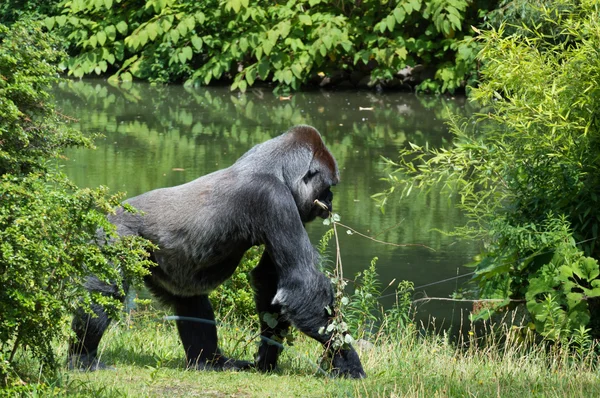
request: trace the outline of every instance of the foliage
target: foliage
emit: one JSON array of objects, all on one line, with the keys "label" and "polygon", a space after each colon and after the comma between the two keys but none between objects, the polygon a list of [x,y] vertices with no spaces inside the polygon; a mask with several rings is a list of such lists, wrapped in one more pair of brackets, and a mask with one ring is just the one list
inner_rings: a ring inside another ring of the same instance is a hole
[{"label": "foliage", "polygon": [[[144,240],[131,238],[117,239],[115,229],[104,216],[118,203],[119,196],[107,196],[107,188],[79,189],[62,175],[51,168],[53,158],[57,158],[64,147],[75,145],[89,145],[89,140],[66,126],[68,120],[55,111],[45,90],[55,78],[58,69],[48,62],[61,55],[53,50],[59,46],[54,39],[43,33],[40,24],[18,22],[10,30],[0,24],[0,287],[0,385],[20,383],[16,354],[24,349],[48,371],[56,368],[53,343],[55,339],[65,336],[70,315],[77,307],[88,308],[92,302],[103,304],[113,311],[121,305],[116,300],[89,294],[83,287],[83,280],[92,273],[102,280],[120,282],[124,277],[135,282],[146,272],[148,244]],[[101,227],[105,234],[96,234]]]},{"label": "foliage", "polygon": [[211,293],[210,298],[216,314],[221,319],[226,319],[231,316],[237,319],[245,319],[243,320],[257,319],[254,301],[253,289],[251,285],[250,272],[258,265],[264,250],[264,246],[253,247],[246,252],[233,276]]},{"label": "foliage", "polygon": [[[589,324],[592,337],[600,336],[599,302],[600,286],[598,264],[600,250],[597,244],[600,209],[598,202],[600,182],[600,124],[596,115],[600,108],[600,5],[594,0],[575,2],[557,0],[540,10],[544,20],[544,32],[539,32],[538,25],[526,26],[508,36],[503,27],[480,33],[479,41],[484,45],[479,56],[483,64],[481,86],[473,91],[473,97],[484,108],[481,114],[468,121],[453,120],[451,127],[455,136],[454,146],[450,150],[421,148],[415,145],[401,151],[398,172],[390,176],[391,187],[388,193],[401,186],[403,196],[409,195],[413,187],[425,187],[442,182],[447,189],[458,194],[461,205],[470,219],[467,225],[454,231],[458,236],[484,240],[484,253],[474,261],[476,283],[481,297],[506,299],[499,307],[513,306],[516,302],[526,301],[537,331],[550,340],[565,342],[576,331]],[[560,38],[547,32],[559,32]],[[380,195],[382,205],[388,199]]]},{"label": "foliage", "polygon": [[10,25],[20,19],[24,19],[38,15],[55,15],[58,11],[57,5],[63,1],[61,0],[4,0],[0,5],[0,24]]},{"label": "foliage", "polygon": [[215,81],[233,81],[230,88],[244,91],[258,81],[274,82],[279,90],[296,90],[307,83],[354,73],[355,84],[365,76],[371,86],[382,83],[398,86],[404,84],[400,71],[406,67],[420,65],[429,72],[420,85],[420,90],[452,92],[474,77],[476,47],[472,43],[461,40],[469,37],[469,26],[478,24],[482,16],[498,2],[489,0],[413,0],[407,1],[367,0],[352,2],[332,0],[291,0],[282,3],[263,0],[210,0],[201,2],[165,0],[74,0],[65,3],[61,13],[47,18],[46,23],[49,29],[57,27],[70,44],[73,56],[67,63],[69,73],[76,77],[110,74],[113,81],[129,81],[134,78],[160,82],[185,81],[189,84],[208,84]]},{"label": "foliage", "polygon": [[356,331],[356,336],[371,335],[377,326],[378,318],[375,313],[382,313],[381,305],[378,300],[380,293],[380,284],[376,268],[377,257],[375,257],[368,268],[363,271],[356,274],[354,281],[354,291],[347,306],[346,314],[349,321],[350,330]]},{"label": "foliage", "polygon": [[56,158],[62,148],[70,146],[91,146],[91,141],[80,133],[65,126],[66,117],[55,112],[51,106],[45,105],[51,97],[47,91],[51,83],[56,81],[57,67],[52,65],[64,57],[64,53],[54,50],[60,47],[59,41],[53,37],[43,34],[39,25],[35,24],[17,23],[9,30],[5,27],[0,27],[0,98],[4,99],[0,105],[0,175],[7,173],[21,174],[45,169],[47,158]]}]

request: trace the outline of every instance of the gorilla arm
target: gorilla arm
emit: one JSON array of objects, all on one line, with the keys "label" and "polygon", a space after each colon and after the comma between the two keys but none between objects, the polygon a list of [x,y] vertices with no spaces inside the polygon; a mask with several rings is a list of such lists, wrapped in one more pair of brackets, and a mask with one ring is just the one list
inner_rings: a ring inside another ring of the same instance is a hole
[{"label": "gorilla arm", "polygon": [[282,185],[276,185],[271,192],[269,204],[262,206],[269,211],[261,220],[267,223],[262,225],[263,238],[268,256],[277,276],[277,289],[272,301],[273,305],[280,306],[282,315],[302,332],[321,343],[327,350],[332,359],[333,373],[352,378],[363,378],[365,374],[358,356],[352,347],[335,351],[329,348],[331,334],[326,333],[320,334],[319,329],[327,326],[331,319],[326,307],[333,308],[334,302],[333,290],[330,280],[315,267],[320,258],[311,244],[293,199],[286,187]]}]

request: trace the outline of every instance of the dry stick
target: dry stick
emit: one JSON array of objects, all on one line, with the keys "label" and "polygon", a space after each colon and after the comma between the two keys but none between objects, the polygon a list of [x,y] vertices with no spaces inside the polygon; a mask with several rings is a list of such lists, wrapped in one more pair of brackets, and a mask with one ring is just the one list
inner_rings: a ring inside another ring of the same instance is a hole
[{"label": "dry stick", "polygon": [[419,299],[413,300],[412,303],[427,302],[433,300],[442,301],[465,302],[502,302],[506,301],[515,302],[526,302],[526,299],[455,299],[451,298],[433,297],[425,297]]},{"label": "dry stick", "polygon": [[387,245],[398,247],[403,247],[414,246],[423,247],[428,249],[432,251],[436,250],[424,244],[399,244],[388,242],[383,241],[367,235],[363,234],[348,226],[334,220],[333,225],[337,224],[351,231],[356,234],[371,240],[375,242]]}]

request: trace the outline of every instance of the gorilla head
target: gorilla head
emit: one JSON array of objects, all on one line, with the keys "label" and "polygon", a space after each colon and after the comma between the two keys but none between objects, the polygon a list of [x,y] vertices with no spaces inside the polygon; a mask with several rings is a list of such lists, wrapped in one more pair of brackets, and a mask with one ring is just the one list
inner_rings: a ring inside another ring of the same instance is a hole
[{"label": "gorilla head", "polygon": [[[255,368],[266,372],[275,368],[281,348],[266,341],[283,337],[291,325],[320,342],[332,357],[333,374],[356,378],[365,376],[358,356],[351,346],[333,352],[329,343],[332,335],[318,332],[331,321],[327,309],[333,304],[333,293],[330,281],[316,266],[318,255],[310,243],[303,225],[317,217],[326,218],[332,210],[333,195],[330,188],[339,182],[339,172],[335,159],[325,146],[317,129],[303,125],[292,128],[286,133],[252,148],[231,166],[179,186],[154,190],[127,200],[129,204],[142,211],[134,214],[120,210],[110,218],[121,235],[137,235],[147,238],[159,247],[151,256],[157,265],[144,280],[150,291],[173,308],[178,317],[177,326],[186,355],[188,366],[200,369]],[[226,358],[218,348],[216,328],[208,294],[231,276],[246,250],[255,245],[265,245],[265,251],[258,266],[252,271],[252,280],[263,339],[253,363]],[[76,338],[69,350],[72,357],[78,356],[93,367],[97,367],[95,353],[101,337],[108,324],[106,314],[99,310],[96,317],[78,315],[73,323]],[[88,283],[89,289],[109,294],[114,289],[92,278]],[[268,313],[278,321],[276,325],[264,323],[263,316]]]}]

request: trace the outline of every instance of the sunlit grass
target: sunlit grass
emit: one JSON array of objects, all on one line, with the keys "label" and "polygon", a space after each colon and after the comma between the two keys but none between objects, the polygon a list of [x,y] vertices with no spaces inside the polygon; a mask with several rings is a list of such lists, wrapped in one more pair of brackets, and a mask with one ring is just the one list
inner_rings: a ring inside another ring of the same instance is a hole
[{"label": "sunlit grass", "polygon": [[[460,349],[445,336],[421,335],[413,331],[401,331],[395,336],[379,336],[369,348],[358,349],[368,377],[363,380],[334,379],[324,376],[317,367],[322,351],[317,343],[297,333],[295,344],[283,352],[278,371],[274,373],[193,371],[185,369],[183,352],[174,323],[163,320],[160,312],[143,312],[111,326],[100,347],[100,354],[105,362],[115,366],[117,370],[88,373],[63,371],[54,383],[57,395],[80,396],[218,396],[290,396],[306,397],[335,396],[438,397],[456,396],[503,397],[543,396],[548,397],[583,397],[600,396],[600,376],[596,370],[596,355],[591,351],[581,358],[564,350],[548,350],[540,345],[527,345],[517,338],[488,339],[488,344],[473,344],[477,336],[471,333],[464,338],[472,344],[463,344]],[[221,346],[226,354],[250,361],[256,348],[255,330],[247,329],[238,322],[220,327]],[[504,337],[516,332],[507,327],[499,336]]]}]

